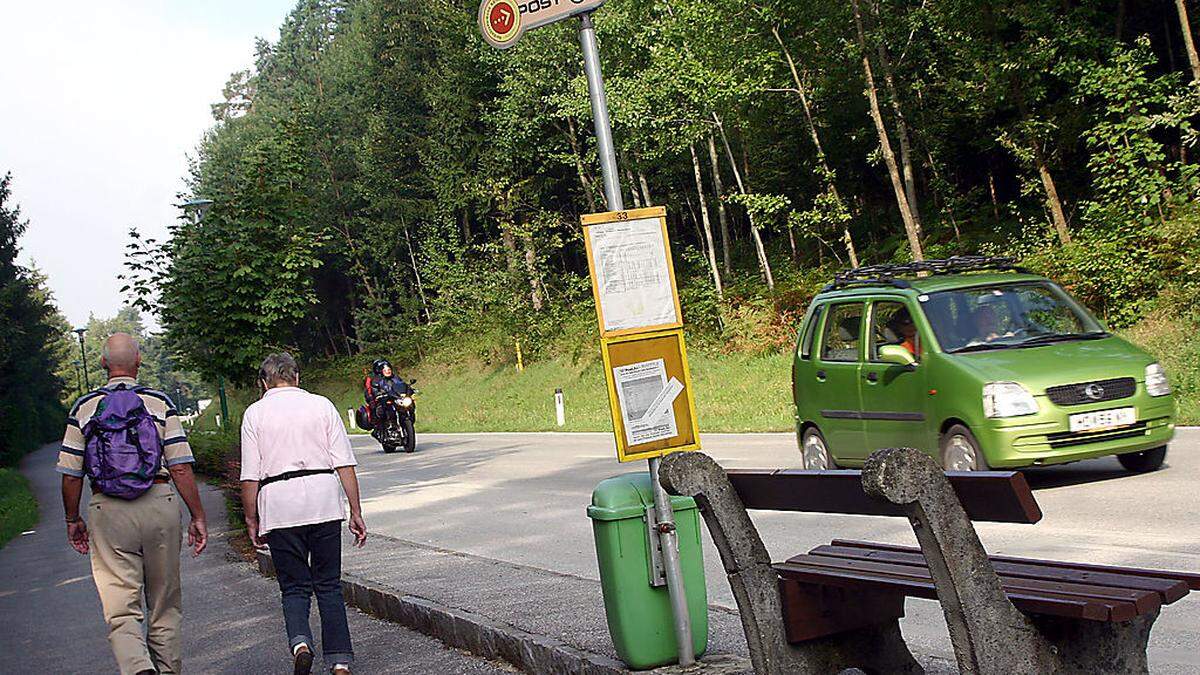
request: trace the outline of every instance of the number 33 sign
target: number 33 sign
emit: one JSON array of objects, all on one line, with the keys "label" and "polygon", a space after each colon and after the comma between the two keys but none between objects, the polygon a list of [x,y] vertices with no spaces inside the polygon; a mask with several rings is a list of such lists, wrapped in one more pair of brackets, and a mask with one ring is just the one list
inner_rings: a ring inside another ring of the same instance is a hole
[{"label": "number 33 sign", "polygon": [[579,14],[592,11],[602,5],[605,0],[485,0],[481,4],[478,19],[481,31],[486,41],[494,47],[502,49],[512,46],[525,31],[542,26]]}]

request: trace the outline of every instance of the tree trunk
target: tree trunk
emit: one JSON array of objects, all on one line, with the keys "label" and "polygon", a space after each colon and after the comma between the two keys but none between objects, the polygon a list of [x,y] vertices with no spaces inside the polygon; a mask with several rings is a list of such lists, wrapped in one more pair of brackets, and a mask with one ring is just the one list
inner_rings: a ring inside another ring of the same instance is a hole
[{"label": "tree trunk", "polygon": [[[774,281],[772,272],[762,239],[759,227],[755,224],[753,213],[748,211],[748,215],[751,223],[751,235],[756,247],[756,252],[761,262],[763,268],[764,274],[769,290],[774,290]],[[747,146],[743,138],[742,149],[742,160],[743,164],[742,173],[745,179],[747,190],[749,190],[750,171]]]},{"label": "tree trunk", "polygon": [[628,184],[635,208],[642,208],[643,206],[637,183],[632,172],[627,165],[624,168],[625,177]]},{"label": "tree trunk", "polygon": [[724,200],[724,189],[721,178],[714,136],[710,131],[708,138],[708,151],[714,191],[716,196],[719,221],[723,268],[726,275],[732,274],[729,219]]},{"label": "tree trunk", "polygon": [[469,244],[472,238],[468,209],[463,209],[460,220],[460,227],[463,244],[465,245]]},{"label": "tree trunk", "polygon": [[922,224],[917,196],[912,158],[911,142],[906,119],[901,108],[890,59],[885,45],[881,42],[878,48],[878,52],[883,70],[885,84],[896,121],[896,125],[900,148],[900,159],[905,187],[905,191],[910,210],[918,232],[922,232]]},{"label": "tree trunk", "polygon": [[588,175],[585,169],[576,134],[576,129],[573,118],[567,117],[568,129],[566,134],[572,153],[576,170],[581,186],[588,201],[590,209],[593,213],[598,211],[597,203],[595,199],[595,192],[594,183]]},{"label": "tree trunk", "polygon": [[401,223],[409,255],[410,263],[412,267],[418,292],[426,322],[430,321],[430,315],[428,303],[423,288],[423,284],[411,242],[408,226],[402,217]]},{"label": "tree trunk", "polygon": [[642,192],[643,201],[646,207],[649,207],[653,205],[648,184],[647,178],[644,172],[639,170],[638,175],[638,179]]},{"label": "tree trunk", "polygon": [[1058,195],[1056,187],[1041,149],[1035,141],[1033,145],[1035,162],[1044,188],[1047,196],[1047,205],[1052,215],[1053,222],[1061,244],[1066,245],[1072,243],[1061,201]]},{"label": "tree trunk", "polygon": [[994,218],[998,226],[1001,222],[999,210],[999,205],[996,192],[994,176],[994,171],[989,165],[988,176],[988,184]]},{"label": "tree trunk", "polygon": [[[830,167],[816,128],[805,86],[796,66],[790,51],[786,46],[780,35],[777,27],[772,27],[772,32],[786,59],[794,82],[796,92],[800,100],[809,132],[817,152],[818,159],[824,172],[824,178],[831,193],[839,204],[843,203],[836,186],[835,175]],[[858,267],[858,260],[852,237],[848,227],[844,224],[842,238],[853,267]]]},{"label": "tree trunk", "polygon": [[1115,37],[1116,41],[1122,41],[1127,8],[1126,6],[1126,0],[1118,0],[1118,4],[1116,14]]},{"label": "tree trunk", "polygon": [[1200,57],[1198,57],[1196,48],[1194,43],[1187,12],[1185,0],[1175,0],[1178,15],[1185,48],[1191,66],[1194,82],[1200,83]]},{"label": "tree trunk", "polygon": [[698,195],[698,201],[701,221],[703,225],[704,242],[706,243],[706,254],[718,299],[723,299],[723,287],[717,262],[710,218],[703,187],[702,173],[699,160],[693,145],[689,145],[692,160],[695,183]]},{"label": "tree trunk", "polygon": [[532,234],[525,233],[521,236],[524,249],[524,257],[525,269],[530,287],[530,297],[534,311],[540,311],[543,307],[543,291],[539,272],[537,266],[537,259]]},{"label": "tree trunk", "polygon": [[502,245],[505,253],[506,267],[509,276],[515,278],[518,272],[519,266],[517,248],[515,238],[512,232],[512,227],[511,223],[503,222],[500,225]]},{"label": "tree trunk", "polygon": [[913,217],[901,177],[882,116],[878,99],[878,94],[870,62],[863,25],[859,0],[851,0],[859,45],[862,52],[862,60],[866,86],[866,94],[870,108],[870,114],[875,125],[883,156],[892,184],[914,260],[919,261],[924,259],[920,238],[921,236],[919,226]]},{"label": "tree trunk", "polygon": [[[763,275],[769,290],[774,291],[774,279],[758,228],[755,221],[753,212],[747,209],[747,213],[751,235]],[[720,118],[713,111],[712,116],[722,139],[728,162],[733,172],[740,194],[748,195],[747,181],[743,180],[742,173],[739,169]]]}]

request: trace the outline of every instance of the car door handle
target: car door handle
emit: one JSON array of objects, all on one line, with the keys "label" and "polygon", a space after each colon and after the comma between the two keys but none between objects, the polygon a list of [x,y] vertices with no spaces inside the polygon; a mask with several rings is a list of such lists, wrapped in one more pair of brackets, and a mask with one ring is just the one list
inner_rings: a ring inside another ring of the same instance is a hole
[{"label": "car door handle", "polygon": [[873,371],[866,373],[865,378],[869,381],[873,383],[878,381],[878,374]]},{"label": "car door handle", "polygon": [[827,376],[825,370],[817,370],[816,373],[816,379],[819,381],[824,382]]}]

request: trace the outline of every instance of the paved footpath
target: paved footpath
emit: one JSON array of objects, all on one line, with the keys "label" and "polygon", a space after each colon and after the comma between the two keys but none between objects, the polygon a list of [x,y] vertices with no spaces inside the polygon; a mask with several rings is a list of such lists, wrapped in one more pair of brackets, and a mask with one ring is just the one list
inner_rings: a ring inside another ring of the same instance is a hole
[{"label": "paved footpath", "polygon": [[[91,580],[88,558],[75,553],[66,542],[60,503],[60,476],[53,471],[55,448],[49,446],[27,457],[22,466],[38,498],[40,519],[34,534],[14,538],[0,553],[0,673],[116,673],[116,664],[107,645],[98,596]],[[203,495],[211,527],[209,549],[197,559],[186,553],[182,568],[184,619],[184,664],[186,671],[205,673],[290,673],[277,585],[240,560],[228,544],[225,504],[217,490],[205,487]],[[436,640],[351,610],[350,623],[356,652],[358,673],[467,674],[512,672],[505,667],[448,648]],[[313,629],[319,625],[314,612]]]}]

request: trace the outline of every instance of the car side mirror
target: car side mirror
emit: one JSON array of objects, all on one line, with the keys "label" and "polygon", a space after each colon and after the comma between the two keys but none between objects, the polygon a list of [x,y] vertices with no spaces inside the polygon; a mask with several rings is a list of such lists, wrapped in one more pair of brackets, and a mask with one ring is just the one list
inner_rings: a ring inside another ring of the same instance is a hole
[{"label": "car side mirror", "polygon": [[902,366],[911,370],[916,367],[916,360],[912,353],[908,351],[905,347],[898,345],[886,345],[879,348],[879,359],[884,362],[891,364]]}]

